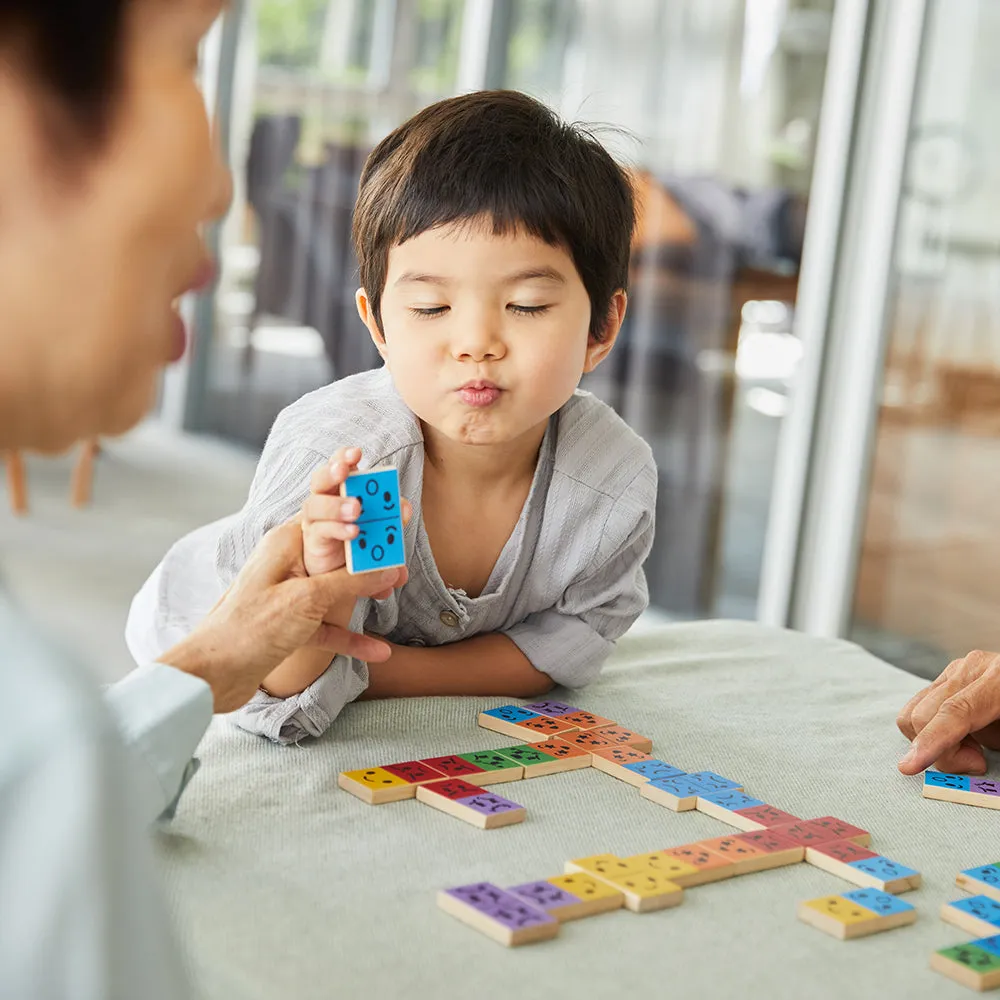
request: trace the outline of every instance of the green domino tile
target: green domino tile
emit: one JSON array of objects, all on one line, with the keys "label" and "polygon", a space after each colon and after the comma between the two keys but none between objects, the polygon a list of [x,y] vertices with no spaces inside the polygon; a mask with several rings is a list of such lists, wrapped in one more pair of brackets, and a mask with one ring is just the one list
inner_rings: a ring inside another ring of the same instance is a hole
[{"label": "green domino tile", "polygon": [[1000,969],[1000,954],[993,954],[973,944],[965,944],[939,950],[938,954],[958,964],[963,965],[980,973],[989,973]]},{"label": "green domino tile", "polygon": [[503,748],[497,753],[524,766],[550,762],[560,759],[552,755],[541,751],[529,744]]},{"label": "green domino tile", "polygon": [[484,751],[457,755],[462,759],[476,765],[486,771],[495,771],[522,766],[520,763],[496,751]]}]

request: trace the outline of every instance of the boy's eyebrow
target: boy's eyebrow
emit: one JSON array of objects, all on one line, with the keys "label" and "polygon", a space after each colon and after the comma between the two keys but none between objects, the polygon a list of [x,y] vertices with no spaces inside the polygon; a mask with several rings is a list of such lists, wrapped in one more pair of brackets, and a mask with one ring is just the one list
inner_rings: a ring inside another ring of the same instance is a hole
[{"label": "boy's eyebrow", "polygon": [[[555,268],[548,266],[527,268],[509,275],[504,279],[503,284],[508,285],[518,284],[530,280],[545,280],[565,285],[566,280],[563,274]],[[421,283],[445,286],[453,283],[451,278],[424,273],[410,271],[404,273],[394,282],[394,286],[410,283]]]}]

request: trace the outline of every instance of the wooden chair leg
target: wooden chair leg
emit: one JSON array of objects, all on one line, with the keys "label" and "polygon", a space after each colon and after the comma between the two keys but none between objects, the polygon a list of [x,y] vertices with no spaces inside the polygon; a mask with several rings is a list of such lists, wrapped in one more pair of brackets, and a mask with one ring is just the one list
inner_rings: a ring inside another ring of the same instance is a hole
[{"label": "wooden chair leg", "polygon": [[94,439],[84,443],[80,456],[74,469],[72,480],[72,502],[74,507],[79,508],[89,505],[92,495],[94,461],[99,449],[98,441]]},{"label": "wooden chair leg", "polygon": [[25,514],[28,510],[26,475],[22,454],[16,451],[4,452],[3,457],[6,468],[7,481],[11,507],[15,514]]}]

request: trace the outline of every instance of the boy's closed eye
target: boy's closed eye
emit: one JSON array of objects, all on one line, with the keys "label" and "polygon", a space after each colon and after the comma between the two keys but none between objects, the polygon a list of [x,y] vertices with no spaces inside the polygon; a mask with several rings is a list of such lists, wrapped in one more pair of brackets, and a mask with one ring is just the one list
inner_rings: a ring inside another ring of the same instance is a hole
[{"label": "boy's closed eye", "polygon": [[[510,303],[507,307],[508,311],[517,316],[538,316],[544,314],[551,308],[551,304],[535,305],[525,305]],[[443,315],[451,308],[447,306],[437,306],[433,307],[410,307],[409,312],[419,318],[432,318]]]}]

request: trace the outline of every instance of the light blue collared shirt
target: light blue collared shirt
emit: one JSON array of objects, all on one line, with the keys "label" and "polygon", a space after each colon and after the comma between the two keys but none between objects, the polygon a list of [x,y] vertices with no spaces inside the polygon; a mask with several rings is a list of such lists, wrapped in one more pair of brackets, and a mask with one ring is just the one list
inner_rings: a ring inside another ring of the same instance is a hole
[{"label": "light blue collared shirt", "polygon": [[197,766],[193,754],[210,721],[214,701],[206,683],[163,664],[145,665],[102,694],[82,667],[33,629],[21,614],[0,595],[0,688],[7,706],[31,706],[30,712],[9,710],[0,731],[0,1000],[178,1000],[192,995],[189,979],[173,934],[154,867],[148,828],[158,817],[169,818]]}]

